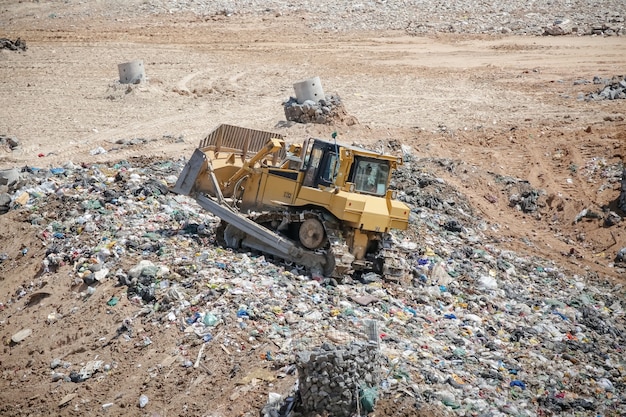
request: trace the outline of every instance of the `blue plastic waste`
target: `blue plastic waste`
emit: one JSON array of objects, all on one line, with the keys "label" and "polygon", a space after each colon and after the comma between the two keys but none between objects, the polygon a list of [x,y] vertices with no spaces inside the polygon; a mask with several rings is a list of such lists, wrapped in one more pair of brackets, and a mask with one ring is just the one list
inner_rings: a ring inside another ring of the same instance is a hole
[{"label": "blue plastic waste", "polygon": [[527,389],[525,383],[519,380],[514,380],[510,382],[510,386],[513,387],[519,387],[523,390]]}]

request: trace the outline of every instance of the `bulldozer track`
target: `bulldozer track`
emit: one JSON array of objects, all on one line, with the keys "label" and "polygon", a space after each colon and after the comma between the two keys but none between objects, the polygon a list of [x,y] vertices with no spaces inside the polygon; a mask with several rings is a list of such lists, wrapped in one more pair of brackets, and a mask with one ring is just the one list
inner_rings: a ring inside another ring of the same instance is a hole
[{"label": "bulldozer track", "polygon": [[[325,255],[327,262],[323,271],[324,276],[335,278],[339,280],[354,273],[357,265],[358,270],[365,272],[373,271],[382,275],[387,279],[396,280],[409,274],[410,266],[403,255],[397,250],[388,236],[380,242],[379,251],[372,257],[375,259],[365,262],[361,261],[355,264],[355,258],[351,253],[343,232],[338,222],[325,221],[322,213],[308,210],[304,211],[265,212],[255,213],[244,216],[300,246],[300,243],[289,234],[281,232],[280,225],[301,223],[310,218],[318,219],[323,224],[326,234],[324,244],[314,252]],[[239,231],[233,232],[236,227],[222,220],[215,230],[216,242],[221,246],[237,250],[241,249],[240,242],[244,240],[242,236],[246,234]],[[293,260],[283,259],[287,266],[291,266],[295,261],[299,269],[306,269],[306,266],[299,264],[297,259]],[[271,227],[272,222],[280,226]],[[381,266],[377,265],[376,259],[380,261]],[[244,234],[238,235],[237,232]]]}]

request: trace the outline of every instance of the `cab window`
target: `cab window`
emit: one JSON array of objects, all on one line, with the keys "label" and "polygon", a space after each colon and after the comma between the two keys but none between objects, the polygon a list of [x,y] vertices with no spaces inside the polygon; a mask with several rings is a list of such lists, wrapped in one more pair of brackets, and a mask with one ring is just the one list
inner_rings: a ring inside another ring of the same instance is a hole
[{"label": "cab window", "polygon": [[389,164],[385,161],[379,161],[371,159],[361,158],[356,157],[351,180],[355,185],[356,191],[380,196],[385,195],[387,188],[387,183],[389,175]]},{"label": "cab window", "polygon": [[331,184],[334,183],[336,177],[338,173],[339,167],[339,160],[337,154],[334,152],[328,152],[325,156],[322,169],[320,175],[320,179],[324,182]]},{"label": "cab window", "polygon": [[322,148],[317,147],[313,147],[310,153],[304,181],[304,186],[315,186],[317,174],[322,157],[324,153]]}]

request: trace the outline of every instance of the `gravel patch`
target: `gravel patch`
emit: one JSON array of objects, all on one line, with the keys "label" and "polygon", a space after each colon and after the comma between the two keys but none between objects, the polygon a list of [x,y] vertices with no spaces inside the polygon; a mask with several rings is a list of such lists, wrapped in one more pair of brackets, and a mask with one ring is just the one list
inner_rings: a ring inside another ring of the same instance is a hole
[{"label": "gravel patch", "polygon": [[[443,0],[421,1],[394,0],[357,2],[342,0],[329,2],[321,1],[269,1],[249,0],[239,1],[235,4],[230,1],[167,0],[143,3],[141,7],[147,13],[169,13],[190,12],[203,15],[262,15],[273,16],[300,15],[305,17],[304,24],[313,29],[327,31],[358,31],[403,30],[416,35],[439,33],[540,35],[550,34],[600,35],[604,36],[624,35],[624,17],[626,13],[626,3],[618,0],[598,0],[562,1],[558,0],[520,1],[502,0],[494,1],[470,0],[449,2]],[[552,30],[564,24],[566,30]]]}]

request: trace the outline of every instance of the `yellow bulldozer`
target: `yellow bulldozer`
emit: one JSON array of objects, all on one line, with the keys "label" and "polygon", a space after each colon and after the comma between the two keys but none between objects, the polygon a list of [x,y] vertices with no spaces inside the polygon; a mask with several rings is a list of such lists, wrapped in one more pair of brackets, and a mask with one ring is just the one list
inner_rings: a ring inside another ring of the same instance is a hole
[{"label": "yellow bulldozer", "polygon": [[179,194],[191,196],[204,208],[222,219],[215,235],[219,243],[230,248],[255,250],[307,268],[313,274],[341,278],[356,271],[373,272],[390,277],[397,277],[407,272],[404,259],[397,254],[390,235],[392,229],[407,229],[410,208],[394,198],[394,192],[389,187],[392,171],[403,162],[401,158],[315,138],[306,139],[304,143],[287,146],[283,136],[275,133],[222,124],[203,139],[181,172],[173,191]]}]

